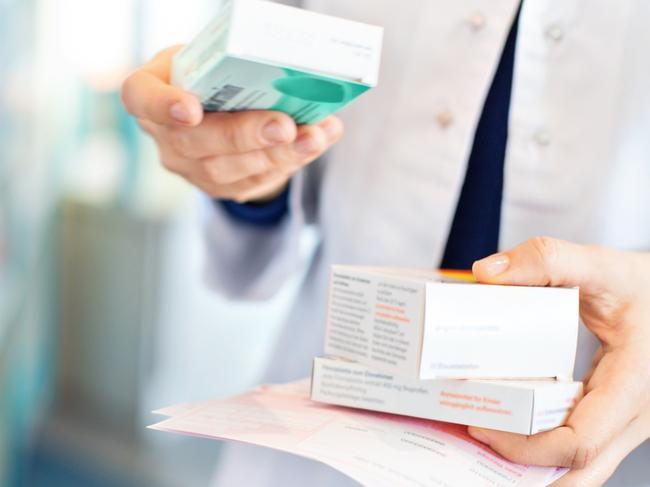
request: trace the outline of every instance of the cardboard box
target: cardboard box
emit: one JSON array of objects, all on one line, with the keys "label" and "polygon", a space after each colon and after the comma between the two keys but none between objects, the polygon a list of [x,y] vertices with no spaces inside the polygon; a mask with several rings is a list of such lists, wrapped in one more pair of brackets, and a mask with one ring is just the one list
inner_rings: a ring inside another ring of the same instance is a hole
[{"label": "cardboard box", "polygon": [[218,15],[194,40],[177,54],[174,60],[172,82],[197,95],[206,111],[235,111],[261,109],[278,110],[287,113],[299,123],[314,123],[335,112],[366,91],[377,84],[380,61],[383,32],[382,28],[316,13],[271,2],[255,0],[224,0]]},{"label": "cardboard box", "polygon": [[313,366],[311,399],[318,402],[480,427],[528,435],[563,425],[576,400],[582,395],[582,382],[537,381],[506,381],[441,379],[425,381],[401,379],[389,374],[375,371],[361,364],[329,358],[315,358]]},{"label": "cardboard box", "polygon": [[551,288],[487,285],[445,280],[438,273],[420,270],[333,266],[329,290],[324,354],[336,356],[359,362],[379,370],[407,378],[515,378],[519,379],[552,378],[570,379],[573,374],[579,322],[579,292],[577,288]]}]

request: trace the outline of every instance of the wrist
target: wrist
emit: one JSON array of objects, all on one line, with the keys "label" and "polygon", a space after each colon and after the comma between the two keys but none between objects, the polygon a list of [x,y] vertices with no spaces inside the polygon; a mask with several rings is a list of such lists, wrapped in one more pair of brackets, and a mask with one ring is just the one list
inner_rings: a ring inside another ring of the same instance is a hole
[{"label": "wrist", "polygon": [[264,195],[266,199],[263,201],[259,199],[252,199],[245,202],[240,202],[232,200],[215,200],[215,203],[226,211],[230,216],[236,220],[257,226],[264,227],[275,226],[283,220],[289,211],[289,191],[290,181],[288,181],[280,188],[280,192],[274,195],[271,191]]}]

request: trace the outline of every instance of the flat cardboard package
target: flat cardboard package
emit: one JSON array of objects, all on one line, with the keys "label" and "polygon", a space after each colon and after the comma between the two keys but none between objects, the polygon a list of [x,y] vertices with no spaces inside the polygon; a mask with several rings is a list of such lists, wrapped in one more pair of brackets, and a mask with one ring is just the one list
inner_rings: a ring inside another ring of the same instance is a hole
[{"label": "flat cardboard package", "polygon": [[576,351],[579,321],[579,292],[577,288],[561,288],[488,285],[445,280],[438,273],[425,270],[340,266],[333,266],[330,279],[325,336],[325,354],[345,358],[397,376],[422,379],[445,378],[496,378],[501,379],[572,378]]},{"label": "flat cardboard package", "polygon": [[299,123],[315,123],[338,110],[377,84],[382,46],[383,28],[325,15],[277,3],[257,0],[222,0],[218,15],[196,38],[174,57],[172,82],[195,94],[201,101],[206,111],[276,110],[287,113]]},{"label": "flat cardboard package", "polygon": [[539,381],[456,380],[442,379],[422,381],[415,379],[409,380],[373,370],[361,364],[330,358],[314,358],[311,394],[312,400],[323,403],[487,428],[521,434],[530,435],[563,425],[575,402],[582,395],[582,382]]}]

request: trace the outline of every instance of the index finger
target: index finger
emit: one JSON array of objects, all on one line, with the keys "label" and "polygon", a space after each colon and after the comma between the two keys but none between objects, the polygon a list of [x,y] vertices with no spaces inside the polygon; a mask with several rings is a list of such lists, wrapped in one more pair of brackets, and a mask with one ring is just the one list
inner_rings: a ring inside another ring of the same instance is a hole
[{"label": "index finger", "polygon": [[197,126],[203,119],[203,109],[198,99],[193,95],[176,86],[172,86],[169,81],[173,56],[180,50],[181,46],[175,46],[159,53],[148,63],[137,70],[124,81],[121,92],[122,101],[127,111],[139,119],[146,119],[160,125],[170,125]]},{"label": "index finger", "polygon": [[179,127],[167,128],[163,130],[165,136],[178,154],[191,158],[199,158],[230,154],[238,154],[254,151],[292,142],[296,138],[297,128],[293,120],[287,115],[281,112],[260,110],[250,110],[252,111],[210,113],[205,116],[203,122],[198,127]]}]

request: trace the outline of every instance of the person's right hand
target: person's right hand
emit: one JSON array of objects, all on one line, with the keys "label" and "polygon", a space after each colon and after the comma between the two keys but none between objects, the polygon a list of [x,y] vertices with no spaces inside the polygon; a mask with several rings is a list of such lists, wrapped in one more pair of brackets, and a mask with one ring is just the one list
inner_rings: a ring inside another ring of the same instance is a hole
[{"label": "person's right hand", "polygon": [[529,465],[570,467],[571,471],[564,477],[553,483],[553,487],[601,487],[631,452],[650,437],[650,253],[623,251],[594,246],[585,246],[546,237],[538,237],[509,250],[474,263],[473,272],[479,282],[504,285],[580,287],[580,315],[585,325],[601,341],[601,349],[594,355],[592,369],[583,379],[585,393],[570,414],[564,426],[530,436],[473,427],[468,427],[469,434],[512,462]]},{"label": "person's right hand", "polygon": [[163,166],[186,179],[211,197],[242,202],[270,199],[283,190],[292,174],[317,158],[342,137],[343,127],[339,119],[332,116],[315,125],[297,126],[287,114],[271,111],[246,111],[235,113],[203,113],[201,104],[195,96],[169,83],[170,71],[173,56],[181,46],[164,50],[130,76],[122,85],[122,100],[128,112],[137,117],[141,127],[155,139]]}]

